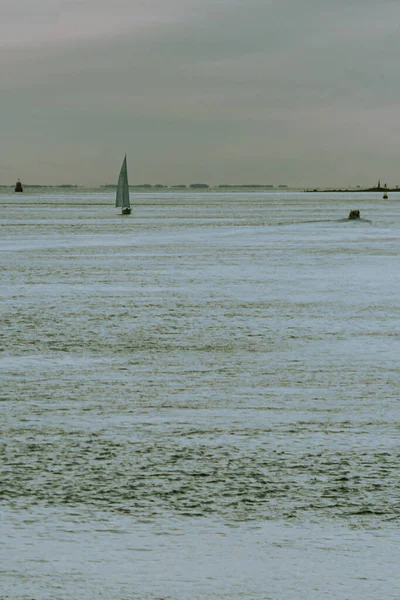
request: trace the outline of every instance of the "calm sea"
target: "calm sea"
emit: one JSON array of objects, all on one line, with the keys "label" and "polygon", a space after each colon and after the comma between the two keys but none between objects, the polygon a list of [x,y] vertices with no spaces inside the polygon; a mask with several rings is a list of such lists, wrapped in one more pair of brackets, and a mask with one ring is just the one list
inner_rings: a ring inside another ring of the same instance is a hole
[{"label": "calm sea", "polygon": [[[96,191],[63,193],[52,191],[20,194],[0,193],[1,308],[0,475],[0,599],[22,600],[241,599],[274,600],[397,600],[400,596],[400,401],[400,193],[385,201],[375,194],[235,193],[166,193],[133,195],[134,214],[123,218],[113,206],[113,194]],[[358,207],[365,221],[347,222],[348,211]]]}]

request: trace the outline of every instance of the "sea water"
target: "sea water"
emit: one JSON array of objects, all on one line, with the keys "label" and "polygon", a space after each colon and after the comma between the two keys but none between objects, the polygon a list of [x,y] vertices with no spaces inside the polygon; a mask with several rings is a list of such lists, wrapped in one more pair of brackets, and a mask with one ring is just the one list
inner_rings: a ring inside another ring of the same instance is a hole
[{"label": "sea water", "polygon": [[[400,193],[385,201],[375,194],[164,192],[133,195],[133,215],[124,218],[113,205],[113,193],[98,190],[63,192],[50,190],[20,194],[0,193],[1,308],[0,475],[0,599],[25,600],[155,599],[386,600],[400,598],[400,479],[399,343],[400,339]],[[348,211],[359,208],[364,221],[347,221]]]}]

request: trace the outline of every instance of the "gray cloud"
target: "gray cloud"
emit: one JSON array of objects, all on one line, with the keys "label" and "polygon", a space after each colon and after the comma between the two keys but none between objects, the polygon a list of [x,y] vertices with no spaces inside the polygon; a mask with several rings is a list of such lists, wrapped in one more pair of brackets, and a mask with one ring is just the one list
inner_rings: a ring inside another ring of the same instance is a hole
[{"label": "gray cloud", "polygon": [[[187,1],[120,2],[121,16],[115,17],[114,3],[104,1],[70,5],[70,27],[62,26],[60,37],[43,36],[40,44],[34,36],[15,48],[11,57],[0,55],[0,87],[5,124],[0,147],[0,163],[18,163],[18,175],[31,180],[69,181],[92,184],[113,181],[123,152],[128,151],[132,181],[188,182],[201,179],[213,182],[268,182],[307,185],[371,183],[373,173],[394,184],[397,173],[397,131],[400,85],[397,75],[399,4],[389,1],[340,0],[334,3],[305,0],[300,6],[293,0],[233,0],[229,2]],[[43,165],[56,157],[58,161],[49,172]],[[80,13],[80,29],[72,26]],[[89,22],[92,15],[98,30]]]}]

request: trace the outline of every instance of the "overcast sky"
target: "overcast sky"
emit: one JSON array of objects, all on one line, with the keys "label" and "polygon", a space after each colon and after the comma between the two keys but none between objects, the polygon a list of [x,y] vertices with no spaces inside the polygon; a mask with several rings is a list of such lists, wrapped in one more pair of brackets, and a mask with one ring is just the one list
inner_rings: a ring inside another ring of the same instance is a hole
[{"label": "overcast sky", "polygon": [[374,185],[379,177],[390,185],[400,184],[400,81],[398,64],[400,53],[400,4],[399,0],[133,0],[0,0],[0,183],[13,183],[18,176],[25,183],[71,183],[97,185],[116,182],[123,155],[127,152],[130,183],[250,183],[302,185]]}]

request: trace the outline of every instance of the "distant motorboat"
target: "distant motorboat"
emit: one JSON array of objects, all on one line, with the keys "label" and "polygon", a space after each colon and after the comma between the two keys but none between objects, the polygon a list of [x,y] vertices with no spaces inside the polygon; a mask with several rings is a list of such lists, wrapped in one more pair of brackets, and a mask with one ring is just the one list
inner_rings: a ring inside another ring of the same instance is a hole
[{"label": "distant motorboat", "polygon": [[23,189],[21,181],[18,178],[18,182],[17,180],[15,187],[15,192],[23,192]]},{"label": "distant motorboat", "polygon": [[131,208],[129,194],[129,189],[127,169],[127,165],[126,154],[121,168],[118,181],[116,195],[116,207],[121,207],[121,215],[131,215]]}]

